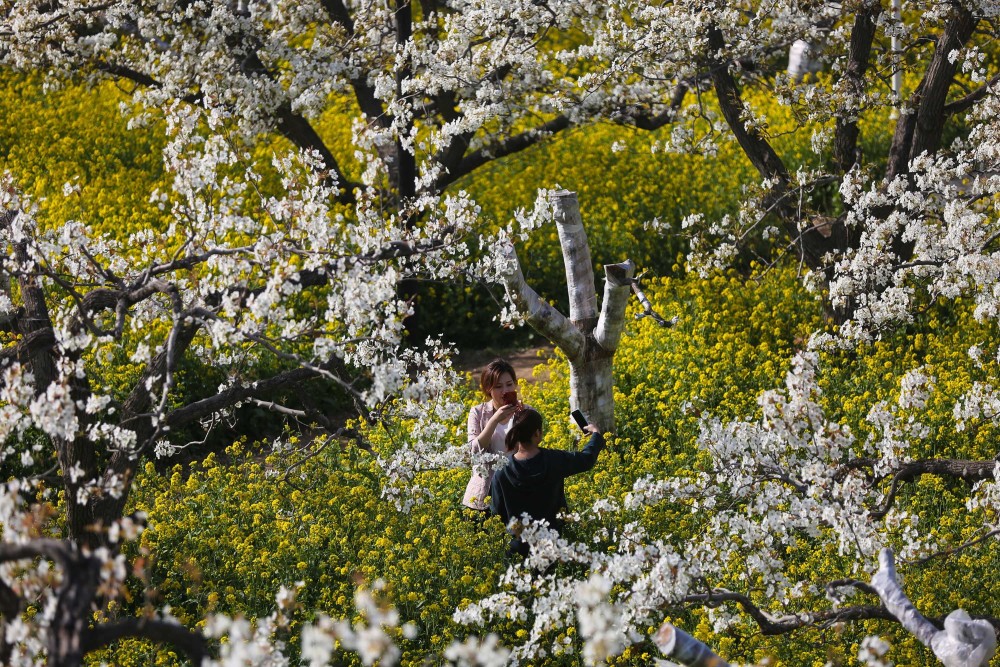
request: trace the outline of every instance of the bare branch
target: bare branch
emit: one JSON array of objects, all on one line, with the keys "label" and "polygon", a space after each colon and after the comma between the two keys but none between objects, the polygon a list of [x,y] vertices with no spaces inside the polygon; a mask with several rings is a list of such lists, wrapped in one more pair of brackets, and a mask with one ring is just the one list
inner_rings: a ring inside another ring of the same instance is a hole
[{"label": "bare branch", "polygon": [[165,423],[172,428],[179,427],[230,407],[239,402],[253,398],[266,397],[271,395],[276,391],[287,386],[321,376],[317,370],[302,367],[289,370],[251,384],[231,387],[210,397],[204,398],[172,411],[165,416]]},{"label": "bare branch", "polygon": [[511,245],[504,250],[508,264],[508,271],[503,277],[505,289],[511,301],[524,316],[528,323],[565,352],[568,358],[573,359],[584,349],[584,336],[567,318],[554,307],[544,300],[526,283],[519,264],[515,248]]},{"label": "bare branch", "polygon": [[624,323],[624,315],[636,265],[630,260],[621,263],[605,265],[606,275],[601,314],[594,332],[595,341],[608,352],[613,352],[617,349]]},{"label": "bare branch", "polygon": [[679,318],[675,316],[669,320],[667,320],[656,312],[653,308],[651,303],[643,291],[640,287],[640,282],[642,274],[631,281],[631,288],[643,309],[643,313],[636,313],[636,319],[640,319],[644,317],[651,317],[659,326],[669,328],[677,324]]},{"label": "bare branch", "polygon": [[458,163],[457,167],[439,178],[436,184],[437,189],[443,190],[449,185],[486,163],[524,150],[550,136],[566,129],[572,125],[568,117],[561,115],[540,125],[513,136],[479,149],[466,156]]},{"label": "bare branch", "polygon": [[877,596],[877,591],[866,582],[849,578],[845,578],[831,581],[827,583],[825,587],[827,591],[831,596],[836,594],[839,588],[851,587],[866,593]]},{"label": "bare branch", "polygon": [[884,606],[857,606],[823,611],[803,612],[775,619],[761,609],[746,595],[722,589],[717,589],[705,594],[695,594],[687,596],[680,601],[686,604],[694,604],[717,605],[724,602],[735,602],[745,611],[760,628],[763,635],[776,635],[785,634],[804,627],[815,626],[825,627],[838,622],[876,619],[895,620],[892,615]]},{"label": "bare branch", "polygon": [[902,464],[892,475],[890,487],[881,507],[872,511],[870,516],[877,520],[883,519],[891,508],[902,485],[907,482],[915,481],[925,474],[961,479],[970,483],[994,478],[994,472],[998,464],[996,460],[980,461],[949,459],[929,459]]},{"label": "bare branch", "polygon": [[77,551],[75,546],[70,543],[54,539],[36,539],[29,542],[20,543],[0,542],[0,562],[10,562],[41,557],[64,565],[69,562]]},{"label": "bare branch", "polygon": [[81,639],[81,647],[84,654],[122,639],[135,637],[174,646],[187,656],[193,665],[200,665],[209,655],[209,647],[205,638],[199,633],[192,631],[177,623],[147,618],[122,619],[113,623],[99,625],[84,633]]},{"label": "bare branch", "polygon": [[906,562],[907,564],[914,565],[922,565],[936,558],[950,556],[980,544],[1000,534],[1000,529],[994,529],[979,537],[969,540],[962,544],[939,551],[922,558]]},{"label": "bare branch", "polygon": [[947,115],[952,115],[967,111],[976,103],[984,99],[989,92],[1000,80],[1000,74],[997,74],[984,84],[964,97],[953,101],[944,106],[943,113]]}]

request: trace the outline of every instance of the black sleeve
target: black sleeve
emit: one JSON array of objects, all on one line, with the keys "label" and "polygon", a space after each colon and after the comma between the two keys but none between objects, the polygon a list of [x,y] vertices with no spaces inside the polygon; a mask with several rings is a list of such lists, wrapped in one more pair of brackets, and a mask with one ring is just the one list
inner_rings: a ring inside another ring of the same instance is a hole
[{"label": "black sleeve", "polygon": [[605,446],[605,441],[602,433],[593,433],[582,451],[578,452],[562,452],[561,460],[564,476],[569,476],[587,471],[594,467],[597,460],[598,456]]},{"label": "black sleeve", "polygon": [[505,526],[510,518],[507,516],[501,493],[500,486],[498,482],[500,475],[495,473],[491,482],[490,491],[491,500],[490,501],[490,514],[499,515]]}]

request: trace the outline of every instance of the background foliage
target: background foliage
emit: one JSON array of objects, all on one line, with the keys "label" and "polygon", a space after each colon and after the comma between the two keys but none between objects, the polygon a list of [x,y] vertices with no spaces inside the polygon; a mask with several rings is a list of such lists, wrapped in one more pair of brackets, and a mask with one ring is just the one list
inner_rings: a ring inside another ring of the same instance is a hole
[{"label": "background foliage", "polygon": [[[385,581],[384,596],[421,630],[415,641],[403,640],[404,664],[421,665],[428,650],[437,650],[470,632],[498,632],[509,646],[524,638],[525,622],[511,622],[504,627],[468,628],[452,622],[451,611],[495,589],[503,570],[504,531],[495,518],[481,523],[465,515],[458,502],[468,473],[455,470],[427,473],[420,480],[434,499],[402,514],[380,497],[380,482],[372,456],[400,445],[406,425],[365,433],[375,452],[361,450],[355,442],[333,442],[306,459],[297,437],[288,437],[286,449],[264,458],[249,455],[247,443],[234,445],[229,459],[213,458],[162,477],[149,465],[136,492],[135,507],[149,512],[150,524],[141,544],[152,555],[149,586],[184,622],[195,622],[207,611],[239,612],[253,617],[270,613],[273,590],[302,580],[301,608],[351,618],[353,588],[357,581]],[[774,273],[750,281],[733,274],[708,280],[664,279],[653,287],[653,301],[662,314],[680,316],[678,327],[666,331],[643,319],[629,327],[616,366],[619,431],[593,472],[573,479],[567,488],[571,508],[583,508],[599,498],[622,500],[643,475],[687,476],[708,464],[694,446],[702,413],[727,418],[755,413],[755,397],[785,373],[790,355],[822,321],[818,305],[804,294],[791,273]],[[920,417],[935,431],[922,455],[939,455],[959,451],[988,456],[997,435],[993,426],[956,434],[949,413],[956,397],[984,372],[964,353],[970,343],[994,334],[988,327],[966,324],[942,326],[951,313],[931,312],[909,330],[850,356],[824,358],[821,382],[826,396],[824,408],[861,435],[866,432],[866,407],[878,400],[892,400],[906,371],[922,366],[938,380],[938,394]],[[759,661],[768,658],[785,665],[853,664],[859,642],[866,634],[879,633],[894,646],[889,657],[899,664],[935,664],[929,652],[892,624],[876,622],[800,632],[790,637],[765,637],[749,624],[722,625],[724,614],[663,610],[732,660]],[[984,548],[965,553],[957,563],[944,559],[902,566],[918,606],[932,617],[958,607],[989,608],[989,591],[979,583],[995,577],[997,564]],[[668,502],[653,509],[609,515],[604,524],[588,518],[569,528],[573,538],[598,541],[627,521],[640,521],[655,536],[681,545],[710,518],[696,508]],[[575,430],[567,418],[568,377],[561,358],[547,362],[548,382],[522,385],[523,398],[547,416],[545,445],[564,449],[577,446]],[[928,476],[907,493],[933,533],[971,535],[976,526],[967,519],[962,489]],[[788,550],[789,574],[820,584],[844,571],[843,556],[805,540]],[[642,641],[628,649],[615,664],[646,664],[656,648]],[[803,601],[803,609],[829,607],[820,593]],[[553,634],[553,644],[574,646],[573,631]],[[754,598],[765,610],[782,611],[759,590]],[[463,443],[463,423],[454,424],[454,445]],[[470,384],[463,390],[470,405],[479,400]],[[740,562],[731,563],[734,584],[740,581]],[[558,664],[577,664],[577,655],[565,655]],[[125,654],[148,658],[131,647]]]},{"label": "background foliage", "polygon": [[[246,434],[223,453],[190,465],[175,465],[165,474],[148,464],[134,492],[133,508],[150,514],[140,549],[149,562],[148,581],[134,581],[132,599],[107,611],[119,615],[139,614],[145,602],[166,603],[183,623],[195,623],[209,610],[263,617],[272,610],[274,590],[301,581],[300,610],[287,635],[294,645],[297,627],[314,611],[350,618],[355,584],[384,580],[384,596],[420,628],[416,640],[402,640],[405,664],[421,664],[428,650],[439,650],[470,631],[451,620],[452,610],[493,591],[503,570],[504,531],[495,518],[481,523],[465,514],[459,503],[467,471],[427,472],[421,480],[435,498],[404,515],[380,497],[381,483],[372,457],[406,441],[405,423],[371,427],[360,441],[331,441],[318,451],[306,448],[309,434],[285,434],[283,445],[265,453],[253,434]],[[599,498],[622,499],[644,474],[683,476],[708,464],[695,446],[701,417],[707,413],[726,420],[754,413],[757,394],[773,387],[810,332],[825,326],[816,297],[803,291],[792,271],[764,271],[746,258],[744,271],[702,279],[686,274],[679,255],[686,247],[681,235],[655,239],[643,223],[658,217],[675,230],[684,214],[699,210],[711,219],[736,210],[738,195],[755,177],[733,147],[723,142],[709,169],[705,156],[666,156],[651,149],[661,137],[609,125],[583,128],[494,165],[461,184],[481,206],[486,227],[506,224],[515,208],[531,206],[537,188],[558,186],[577,191],[597,265],[630,257],[653,274],[648,291],[660,314],[679,317],[678,327],[664,331],[641,319],[630,326],[615,363],[619,431],[594,472],[575,479],[568,489],[571,506],[582,507]],[[156,132],[128,130],[116,111],[122,97],[108,85],[91,94],[72,87],[46,94],[35,78],[1,74],[0,84],[14,93],[0,98],[0,159],[42,207],[41,218],[93,220],[113,235],[158,224],[158,210],[148,197],[163,177]],[[981,377],[996,376],[995,361],[980,367],[965,353],[970,345],[996,339],[994,327],[975,324],[962,307],[932,307],[911,326],[853,354],[824,358],[822,379],[828,410],[862,438],[871,430],[864,418],[873,402],[892,399],[905,372],[921,366],[937,380],[938,391],[920,418],[933,430],[919,456],[993,457],[997,432],[991,425],[956,433],[950,413],[955,399]],[[791,638],[767,638],[741,622],[725,629],[714,613],[665,610],[732,660],[774,659],[777,664],[849,664],[864,634],[876,632],[890,639],[896,664],[933,664],[933,658],[909,636],[885,623],[804,631]],[[981,584],[996,579],[998,562],[983,549],[906,568],[907,583],[917,607],[934,616],[957,607],[989,608],[989,587]],[[449,325],[448,335],[463,344],[484,346],[495,339],[492,301],[476,287],[425,286],[422,319]],[[932,531],[961,538],[976,528],[965,520],[963,489],[928,476],[906,492]],[[568,377],[562,359],[549,361],[547,383],[523,386],[524,398],[547,416],[547,446],[575,447],[573,429],[567,420]],[[623,521],[637,520],[679,544],[700,529],[706,515],[669,502],[640,516],[610,516],[606,526],[583,522],[570,528],[575,537],[596,540]],[[554,229],[546,226],[519,248],[529,281],[547,298],[563,301],[562,268]],[[789,555],[790,574],[819,582],[838,575],[842,557],[803,542]],[[792,132],[793,114],[773,109],[769,127],[792,162],[806,166],[814,159],[807,136]],[[134,641],[93,658],[119,665],[171,664],[177,656]],[[654,650],[648,641],[627,649],[619,664],[646,664]],[[491,630],[513,645],[523,636],[525,623],[514,621]],[[348,137],[342,118],[330,113],[321,127],[327,137]],[[572,630],[550,638],[555,645],[578,647]],[[76,197],[55,197],[66,182],[79,189]],[[454,444],[463,443],[463,423],[454,424]],[[460,388],[470,405],[479,399],[470,387]],[[886,137],[875,132],[870,152]],[[827,604],[819,594],[810,603]]]}]

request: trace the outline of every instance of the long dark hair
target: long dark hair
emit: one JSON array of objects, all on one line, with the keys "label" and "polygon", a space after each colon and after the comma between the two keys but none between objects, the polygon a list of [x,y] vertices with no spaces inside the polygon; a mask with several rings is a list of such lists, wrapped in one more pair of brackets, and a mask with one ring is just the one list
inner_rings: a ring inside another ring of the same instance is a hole
[{"label": "long dark hair", "polygon": [[518,443],[529,443],[532,435],[537,431],[542,429],[543,421],[541,414],[532,408],[523,408],[516,413],[513,419],[513,423],[507,432],[505,438],[505,444],[507,451],[513,451],[517,449]]},{"label": "long dark hair", "polygon": [[506,373],[510,374],[515,383],[517,382],[517,376],[512,364],[501,358],[497,358],[490,362],[483,371],[480,378],[480,389],[488,400],[491,396],[491,390],[497,382],[502,374]]}]

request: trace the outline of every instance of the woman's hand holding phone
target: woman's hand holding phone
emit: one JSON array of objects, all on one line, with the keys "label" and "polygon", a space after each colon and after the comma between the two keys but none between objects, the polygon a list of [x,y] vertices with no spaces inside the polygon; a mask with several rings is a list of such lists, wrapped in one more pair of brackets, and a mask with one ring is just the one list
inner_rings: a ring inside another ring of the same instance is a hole
[{"label": "woman's hand holding phone", "polygon": [[497,408],[492,419],[497,423],[505,422],[511,418],[519,405],[518,401],[513,403],[507,403]]}]

